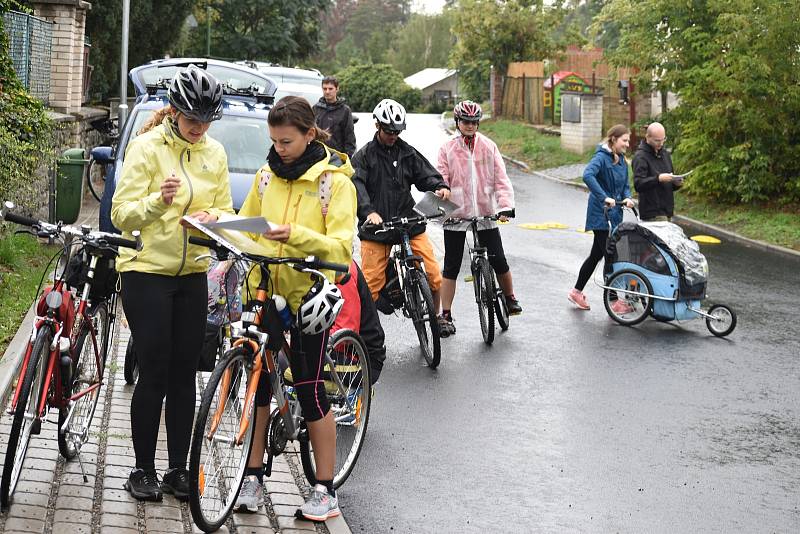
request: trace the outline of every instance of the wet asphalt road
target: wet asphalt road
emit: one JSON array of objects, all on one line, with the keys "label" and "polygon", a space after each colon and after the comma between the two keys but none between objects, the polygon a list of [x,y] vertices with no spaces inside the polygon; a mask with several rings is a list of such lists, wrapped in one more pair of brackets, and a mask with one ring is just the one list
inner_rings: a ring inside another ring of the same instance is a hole
[{"label": "wet asphalt road", "polygon": [[[460,281],[453,311],[458,333],[443,341],[442,365],[434,372],[423,365],[410,321],[382,315],[387,334],[388,358],[374,399],[366,442],[354,472],[340,492],[343,513],[354,532],[800,532],[800,350],[797,303],[800,262],[727,243],[701,247],[710,264],[709,302],[727,303],[738,312],[739,326],[727,340],[712,337],[701,320],[666,325],[650,319],[633,328],[613,324],[602,307],[602,291],[590,282],[586,291],[593,308],[589,313],[574,309],[565,297],[591,244],[591,235],[582,233],[586,193],[509,169],[515,186],[518,220],[501,229],[518,296],[525,310],[489,348],[483,344],[469,284]],[[415,117],[404,137],[433,155],[443,137],[436,116]],[[561,222],[568,229],[525,230],[518,223]],[[433,239],[441,246],[440,229],[430,228]],[[363,140],[364,124],[359,124],[359,141]]]}]

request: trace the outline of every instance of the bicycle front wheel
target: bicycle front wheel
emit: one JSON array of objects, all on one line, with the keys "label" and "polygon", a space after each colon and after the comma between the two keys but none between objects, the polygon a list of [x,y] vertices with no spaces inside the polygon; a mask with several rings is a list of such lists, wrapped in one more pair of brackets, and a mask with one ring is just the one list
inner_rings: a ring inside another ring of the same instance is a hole
[{"label": "bicycle front wheel", "polygon": [[[336,489],[346,481],[354,467],[365,439],[371,403],[371,381],[367,350],[361,337],[352,330],[345,329],[335,332],[329,339],[327,351],[327,361],[325,369],[325,387],[336,424],[336,456],[334,468],[333,484]],[[309,440],[300,440],[301,460],[306,477],[311,485],[317,484],[316,467],[311,446]],[[333,361],[333,372],[329,371]]]},{"label": "bicycle front wheel", "polygon": [[483,258],[478,258],[475,263],[474,268],[474,279],[476,298],[482,335],[485,343],[491,345],[493,342],[495,333],[494,310],[494,301],[495,295],[494,278],[492,269],[488,261]]},{"label": "bicycle front wheel", "polygon": [[203,391],[192,438],[189,462],[190,507],[195,524],[205,532],[214,532],[224,524],[235,504],[245,473],[255,428],[255,416],[251,420],[241,444],[237,444],[240,423],[245,413],[252,413],[253,405],[245,406],[245,391],[249,376],[249,368],[253,357],[251,350],[238,346],[227,353],[217,365],[208,380]]},{"label": "bicycle front wheel", "polygon": [[407,283],[408,293],[408,300],[410,307],[409,313],[418,336],[422,353],[429,367],[434,370],[439,364],[441,355],[440,334],[438,322],[434,309],[433,299],[426,275],[416,270],[409,270]]},{"label": "bicycle front wheel", "polygon": [[12,425],[7,444],[2,479],[0,483],[0,503],[4,509],[8,508],[19,478],[32,434],[37,433],[41,425],[38,412],[38,405],[44,382],[45,370],[48,362],[49,348],[52,338],[52,333],[48,327],[44,326],[37,333],[19,393]]},{"label": "bicycle front wheel", "polygon": [[[84,394],[80,397],[69,403],[67,407],[59,410],[58,425],[58,442],[60,454],[66,459],[74,458],[89,438],[89,430],[99,398],[105,363],[103,351],[107,346],[106,337],[109,331],[108,309],[105,303],[99,303],[88,318],[82,321],[78,328],[78,335],[74,350],[77,355],[77,361],[73,369],[72,386],[68,395]],[[91,391],[85,392],[93,387]]]}]

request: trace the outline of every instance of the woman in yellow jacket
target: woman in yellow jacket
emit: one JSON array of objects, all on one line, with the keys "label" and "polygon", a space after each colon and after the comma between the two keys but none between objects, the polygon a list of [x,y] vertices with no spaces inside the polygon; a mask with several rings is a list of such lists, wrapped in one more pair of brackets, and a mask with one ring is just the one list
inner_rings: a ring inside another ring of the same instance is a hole
[{"label": "woman in yellow jacket", "polygon": [[[276,257],[301,257],[313,255],[329,262],[348,265],[351,259],[356,213],[356,193],[350,178],[354,171],[346,155],[332,150],[322,143],[329,135],[316,126],[313,111],[305,99],[288,95],[279,101],[268,114],[268,122],[273,145],[269,152],[268,163],[257,174],[252,187],[240,211],[240,215],[264,217],[277,227],[257,238]],[[314,335],[303,333],[295,325],[291,332],[291,366],[294,384],[308,427],[315,458],[318,482],[300,511],[307,519],[321,521],[339,515],[338,503],[332,484],[335,456],[336,426],[327,400],[322,373],[324,354],[327,342],[327,331]],[[264,432],[268,424],[270,394],[268,381],[262,377],[256,399],[256,429],[263,429],[255,435],[246,476],[235,509],[256,512],[261,502],[263,478]],[[273,293],[284,296],[291,311],[296,313],[312,284],[309,276],[298,272],[287,266],[278,266],[271,269]],[[330,197],[326,214],[322,214],[320,179],[325,175],[330,182]],[[251,276],[250,287],[257,285],[256,276]]]},{"label": "woman in yellow jacket", "polygon": [[[194,259],[208,250],[188,244],[187,230],[180,225],[182,216],[189,214],[203,221],[214,221],[223,212],[233,213],[226,156],[222,145],[205,135],[211,122],[221,117],[223,88],[213,76],[193,65],[175,75],[168,94],[170,105],[155,114],[164,121],[141,134],[128,145],[121,176],[113,198],[111,214],[113,223],[126,235],[140,229],[143,243],[142,251],[120,250],[117,268],[121,274],[123,307],[136,343],[140,373],[131,403],[131,427],[136,463],[125,486],[134,497],[141,500],[161,500],[163,491],[183,500],[188,499],[188,475],[186,467],[195,403],[195,376],[204,334],[207,309],[206,263]],[[170,467],[159,486],[155,468],[155,456],[162,405],[166,396],[165,415]]]}]

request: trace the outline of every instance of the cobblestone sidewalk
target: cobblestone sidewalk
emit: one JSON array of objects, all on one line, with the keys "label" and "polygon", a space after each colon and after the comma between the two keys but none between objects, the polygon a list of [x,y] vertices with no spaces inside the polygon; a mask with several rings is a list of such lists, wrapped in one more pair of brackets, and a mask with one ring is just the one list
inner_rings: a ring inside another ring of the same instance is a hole
[{"label": "cobblestone sidewalk", "polygon": [[[84,482],[77,459],[67,462],[59,456],[56,438],[56,413],[51,413],[40,434],[31,440],[25,464],[10,509],[0,516],[0,533],[78,534],[83,533],[120,534],[149,533],[189,533],[200,532],[193,524],[188,506],[166,494],[162,503],[137,503],[122,486],[134,464],[134,454],[130,436],[130,402],[134,387],[125,384],[123,373],[124,354],[130,332],[120,324],[109,359],[105,386],[102,391],[93,423],[93,432],[81,455],[88,482]],[[328,533],[328,526],[294,519],[294,511],[304,500],[297,482],[305,489],[306,484],[291,455],[284,455],[275,459],[271,478],[265,484],[264,507],[258,514],[234,514],[219,532],[239,534],[274,533],[297,534],[315,532]],[[157,470],[162,473],[167,467],[166,432],[162,420],[156,462]],[[0,456],[4,455],[12,418],[4,410],[0,422]],[[342,517],[328,522],[331,533],[349,531]]]}]

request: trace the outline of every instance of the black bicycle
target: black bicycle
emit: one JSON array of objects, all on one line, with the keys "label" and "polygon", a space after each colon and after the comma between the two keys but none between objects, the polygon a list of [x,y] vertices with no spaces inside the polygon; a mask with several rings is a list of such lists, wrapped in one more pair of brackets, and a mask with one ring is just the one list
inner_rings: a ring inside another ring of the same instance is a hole
[{"label": "black bicycle", "polygon": [[453,225],[463,222],[470,222],[469,228],[472,235],[472,243],[467,239],[469,250],[473,287],[478,308],[480,325],[483,338],[486,344],[492,344],[495,336],[495,316],[502,331],[506,331],[509,327],[509,315],[506,300],[495,273],[490,263],[487,248],[481,246],[478,234],[478,222],[483,221],[497,221],[502,216],[514,218],[514,209],[497,215],[480,217],[449,219],[445,221],[444,226]]},{"label": "black bicycle", "polygon": [[390,265],[394,266],[395,275],[392,280],[387,277],[386,288],[389,293],[398,297],[391,299],[395,308],[402,309],[405,316],[412,319],[420,344],[422,354],[430,368],[434,369],[439,365],[441,357],[440,330],[434,307],[432,294],[422,258],[414,254],[410,244],[410,231],[413,226],[441,216],[441,213],[435,216],[399,217],[374,225],[367,222],[362,225],[362,230],[380,233],[396,230],[400,231],[402,235],[400,243],[393,246],[390,255]]}]

